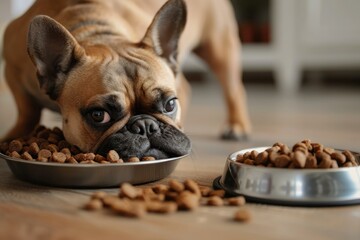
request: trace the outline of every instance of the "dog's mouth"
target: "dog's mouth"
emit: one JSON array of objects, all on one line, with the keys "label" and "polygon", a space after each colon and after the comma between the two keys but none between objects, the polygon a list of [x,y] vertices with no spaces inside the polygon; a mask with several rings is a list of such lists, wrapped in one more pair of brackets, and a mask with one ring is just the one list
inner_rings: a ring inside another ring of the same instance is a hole
[{"label": "dog's mouth", "polygon": [[100,145],[97,150],[97,153],[105,155],[111,150],[116,150],[122,159],[126,160],[132,157],[137,157],[139,158],[152,156],[156,159],[162,159],[176,157],[185,155],[189,153],[191,148],[191,143],[187,136],[179,130],[173,126],[163,123],[148,115],[137,115],[139,116],[132,117],[126,125],[122,129],[106,138]]}]

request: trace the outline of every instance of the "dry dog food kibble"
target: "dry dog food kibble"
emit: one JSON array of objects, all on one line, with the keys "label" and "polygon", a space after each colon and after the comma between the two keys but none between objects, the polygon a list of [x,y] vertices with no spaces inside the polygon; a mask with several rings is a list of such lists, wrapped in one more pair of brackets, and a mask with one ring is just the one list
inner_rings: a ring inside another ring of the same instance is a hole
[{"label": "dry dog food kibble", "polygon": [[208,205],[211,206],[220,206],[224,205],[224,202],[222,198],[218,196],[213,196],[209,198],[207,202]]},{"label": "dry dog food kibble", "polygon": [[170,179],[167,184],[158,184],[154,186],[141,188],[132,185],[128,183],[121,184],[117,196],[101,191],[95,192],[91,195],[89,201],[84,205],[84,209],[91,211],[98,210],[105,208],[109,209],[113,212],[122,216],[136,218],[142,218],[146,213],[169,214],[179,211],[193,211],[202,206],[209,206],[213,207],[220,206],[240,206],[239,212],[236,213],[234,221],[245,222],[250,219],[250,213],[241,208],[245,203],[245,198],[241,196],[237,197],[226,198],[224,190],[214,190],[209,187],[199,186],[198,183],[191,179],[187,179],[183,182],[174,179]]},{"label": "dry dog food kibble", "polygon": [[44,126],[38,126],[30,136],[17,139],[7,142],[0,143],[0,152],[13,158],[17,158],[30,161],[76,164],[104,164],[130,162],[151,161],[157,160],[152,156],[144,156],[139,159],[139,158],[135,156],[124,161],[115,150],[111,150],[104,156],[93,153],[83,153],[75,146],[68,143],[64,138],[62,130],[56,127],[52,129],[45,128]]},{"label": "dry dog food kibble", "polygon": [[250,220],[251,219],[251,215],[249,211],[246,209],[240,209],[235,213],[234,217],[234,220],[240,222],[246,222]]},{"label": "dry dog food kibble", "polygon": [[286,168],[309,169],[317,168],[324,169],[344,167],[348,167],[359,166],[359,163],[353,153],[347,150],[343,151],[338,151],[332,148],[325,147],[321,144],[317,143],[313,143],[309,140],[304,140],[297,143],[291,148],[284,144],[280,143],[276,143],[271,147],[262,152],[250,151],[243,154],[238,154],[235,161],[243,164],[267,167]]}]

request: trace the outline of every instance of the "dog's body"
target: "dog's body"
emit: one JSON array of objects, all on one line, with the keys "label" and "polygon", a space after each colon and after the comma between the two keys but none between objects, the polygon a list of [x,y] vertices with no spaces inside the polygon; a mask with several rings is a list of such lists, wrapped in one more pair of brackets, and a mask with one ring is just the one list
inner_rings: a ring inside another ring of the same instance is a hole
[{"label": "dog's body", "polygon": [[[177,106],[178,98],[183,111],[186,106],[189,88],[178,66],[192,50],[197,49],[196,53],[206,61],[218,77],[223,87],[229,114],[227,138],[249,133],[250,127],[247,112],[245,94],[241,81],[239,58],[239,41],[232,11],[226,0],[186,0],[187,11],[182,0],[170,0],[165,6],[166,0],[63,0],[59,1],[37,0],[25,14],[11,23],[6,30],[4,40],[5,77],[17,103],[19,115],[16,125],[6,136],[5,141],[30,133],[40,120],[41,110],[45,107],[61,112],[63,119],[63,128],[66,139],[71,143],[77,145],[84,151],[105,152],[112,148],[124,152],[126,158],[138,151],[129,148],[145,148],[137,145],[146,145],[147,150],[141,150],[140,155],[153,155],[157,157],[166,157],[187,153],[190,147],[189,141],[181,132],[180,106]],[[159,142],[154,145],[177,145],[158,151],[150,150],[152,142]],[[170,135],[164,140],[149,141],[149,135]],[[131,135],[144,135],[145,141]],[[126,144],[126,148],[118,148],[122,144]],[[32,20],[36,15],[48,15],[38,17]]]}]

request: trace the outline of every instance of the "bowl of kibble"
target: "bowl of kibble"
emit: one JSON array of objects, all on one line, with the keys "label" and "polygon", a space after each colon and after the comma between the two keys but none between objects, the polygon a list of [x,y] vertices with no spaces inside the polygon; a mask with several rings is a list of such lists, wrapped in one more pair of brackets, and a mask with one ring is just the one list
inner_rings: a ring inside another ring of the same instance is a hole
[{"label": "bowl of kibble", "polygon": [[2,143],[0,145],[0,158],[6,161],[10,169],[15,176],[20,179],[29,182],[42,185],[61,187],[89,188],[110,187],[117,187],[122,183],[127,182],[133,184],[140,184],[154,181],[165,178],[174,171],[179,161],[186,156],[182,156],[165,159],[156,159],[151,156],[147,156],[139,158],[135,156],[127,159],[122,159],[116,151],[112,150],[108,152],[106,156],[93,153],[86,153],[82,152],[75,146],[68,143],[64,138],[62,130],[56,127],[52,129],[47,128],[43,126],[39,126],[29,136]]},{"label": "bowl of kibble", "polygon": [[248,201],[281,205],[306,206],[334,206],[356,204],[360,204],[360,157],[359,153],[347,150],[342,150],[326,147],[319,143],[315,143],[308,140],[304,140],[297,143],[291,148],[285,144],[277,143],[267,147],[260,147],[245,149],[230,154],[226,161],[225,167],[222,175],[214,180],[214,187],[224,189],[229,195],[242,195],[246,197]]}]

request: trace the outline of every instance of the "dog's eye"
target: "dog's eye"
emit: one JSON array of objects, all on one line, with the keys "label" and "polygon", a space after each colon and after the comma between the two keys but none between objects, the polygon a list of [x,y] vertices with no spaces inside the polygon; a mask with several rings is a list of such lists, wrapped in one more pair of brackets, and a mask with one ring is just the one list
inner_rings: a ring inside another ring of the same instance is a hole
[{"label": "dog's eye", "polygon": [[176,99],[174,98],[169,100],[165,103],[164,108],[164,110],[166,113],[170,113],[174,111],[176,107]]},{"label": "dog's eye", "polygon": [[90,113],[90,115],[92,120],[96,123],[106,123],[110,121],[111,120],[110,116],[106,111],[102,110],[95,110]]}]

